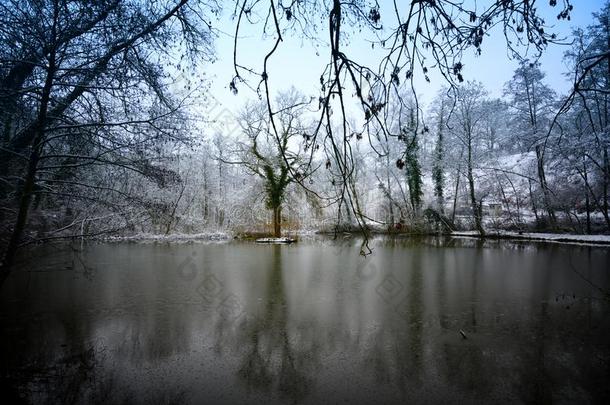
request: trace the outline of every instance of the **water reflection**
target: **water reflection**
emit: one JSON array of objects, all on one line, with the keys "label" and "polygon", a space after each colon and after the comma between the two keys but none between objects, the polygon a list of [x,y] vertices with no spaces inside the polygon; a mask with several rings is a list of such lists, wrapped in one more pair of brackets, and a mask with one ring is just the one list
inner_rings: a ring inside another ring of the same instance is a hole
[{"label": "water reflection", "polygon": [[246,243],[175,245],[95,244],[78,251],[44,247],[23,260],[21,271],[9,280],[0,297],[2,396],[32,403],[112,403],[121,402],[232,403],[243,401],[274,403],[396,402],[477,401],[504,400],[522,402],[583,401],[600,402],[608,398],[610,347],[606,341],[610,329],[608,293],[610,250],[587,247],[436,238],[375,240],[373,257],[359,257],[359,240],[309,240],[294,246],[262,246]]},{"label": "water reflection", "polygon": [[241,362],[238,374],[249,388],[268,390],[276,389],[281,395],[291,399],[295,402],[305,397],[309,389],[309,380],[305,374],[310,353],[303,353],[291,339],[287,326],[288,318],[286,296],[283,277],[282,258],[282,245],[271,246],[270,263],[267,279],[267,284],[262,313],[250,315],[243,323],[243,344],[246,349],[246,353]]}]

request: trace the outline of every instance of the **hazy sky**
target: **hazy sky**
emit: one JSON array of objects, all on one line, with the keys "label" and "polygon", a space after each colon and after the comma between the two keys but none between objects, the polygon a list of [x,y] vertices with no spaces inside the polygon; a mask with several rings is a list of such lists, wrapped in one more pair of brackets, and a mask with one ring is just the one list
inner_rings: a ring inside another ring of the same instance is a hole
[{"label": "hazy sky", "polygon": [[[273,92],[284,90],[293,85],[306,94],[317,97],[319,93],[319,78],[329,58],[329,49],[326,45],[327,29],[323,24],[324,29],[320,31],[320,37],[325,41],[316,47],[308,40],[299,38],[293,33],[287,34],[269,63],[270,84]],[[223,106],[234,112],[248,99],[256,97],[256,93],[241,84],[238,95],[231,94],[228,85],[233,75],[233,36],[236,20],[231,17],[232,10],[229,5],[215,25],[221,32],[215,42],[217,61],[202,67],[211,81],[210,93]],[[464,60],[464,79],[469,80],[475,79],[481,81],[493,96],[501,96],[504,83],[510,79],[518,61],[508,59],[504,39],[500,32],[493,32],[483,40],[482,56],[476,56],[473,50],[466,53]],[[559,37],[569,37],[573,28],[586,26],[592,22],[592,12],[598,11],[603,6],[604,0],[571,0],[574,7],[570,21],[555,19],[560,7],[550,8],[547,1],[541,1],[539,7],[547,23]],[[264,56],[273,46],[273,38],[262,38],[262,23],[254,27],[245,26],[239,38],[238,63],[254,68],[257,72],[262,70]],[[541,59],[542,69],[547,75],[546,82],[559,93],[566,92],[570,86],[567,78],[563,75],[567,70],[562,58],[567,46],[551,45]],[[369,40],[374,38],[368,32],[357,36],[357,32],[351,38],[345,51],[357,62],[370,66],[377,66],[380,54],[371,48]],[[416,82],[416,88],[420,101],[428,105],[444,81],[431,73],[431,83],[426,83],[421,76]],[[392,26],[392,19],[384,18],[393,15],[392,1],[380,1],[380,12],[385,26]],[[249,82],[253,87],[257,86],[260,77],[251,76]]]}]

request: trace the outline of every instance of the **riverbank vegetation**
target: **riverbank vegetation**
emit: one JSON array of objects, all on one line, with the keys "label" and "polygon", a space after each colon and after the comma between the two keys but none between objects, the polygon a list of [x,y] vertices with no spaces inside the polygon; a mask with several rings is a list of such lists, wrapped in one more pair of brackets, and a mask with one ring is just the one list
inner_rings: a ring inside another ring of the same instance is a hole
[{"label": "riverbank vegetation", "polygon": [[[166,1],[151,3],[111,0],[92,3],[79,1],[7,2],[0,12],[0,87],[1,123],[0,220],[4,268],[10,265],[18,246],[65,237],[222,232],[278,235],[308,231],[446,232],[475,229],[480,235],[494,229],[592,234],[609,232],[610,129],[610,5],[606,3],[587,25],[565,37],[565,74],[573,80],[573,89],[561,95],[547,81],[537,55],[559,39],[525,2],[498,2],[477,11],[463,8],[444,13],[450,2],[420,2],[406,13],[419,21],[402,20],[396,31],[381,27],[385,17],[376,3],[319,5],[316,1],[291,4],[238,2],[234,8],[236,33],[246,24],[257,27],[253,12],[268,16],[266,28],[278,41],[265,57],[262,72],[240,65],[237,39],[234,51],[235,75],[229,86],[238,98],[248,86],[258,95],[234,115],[225,109],[198,116],[203,106],[215,104],[200,69],[225,49],[214,50],[215,27],[212,21],[222,10],[215,2]],[[330,33],[329,63],[310,95],[293,88],[271,90],[267,61],[287,35],[313,39]],[[479,82],[465,80],[461,55],[467,50],[480,53],[497,23],[504,28],[505,44],[520,62],[501,96],[493,95]],[[360,24],[363,30],[386,33],[391,41],[372,42],[385,51],[381,70],[372,70],[347,57],[342,37],[357,35],[344,26]],[[412,85],[416,76],[429,80],[433,68],[446,78],[445,85],[427,105],[420,103]],[[569,2],[549,2],[559,22],[568,20],[573,7]],[[314,13],[328,19],[328,29],[306,24]],[[207,124],[223,119],[223,131]],[[524,46],[535,52],[519,52]]]}]

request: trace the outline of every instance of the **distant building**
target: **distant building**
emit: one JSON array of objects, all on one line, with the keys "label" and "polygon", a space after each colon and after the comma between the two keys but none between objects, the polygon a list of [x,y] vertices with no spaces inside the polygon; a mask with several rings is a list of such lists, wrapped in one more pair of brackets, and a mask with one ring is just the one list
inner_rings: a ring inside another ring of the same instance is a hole
[{"label": "distant building", "polygon": [[502,203],[498,201],[491,201],[485,202],[484,200],[483,205],[483,210],[484,214],[491,216],[497,217],[502,215],[503,209]]}]

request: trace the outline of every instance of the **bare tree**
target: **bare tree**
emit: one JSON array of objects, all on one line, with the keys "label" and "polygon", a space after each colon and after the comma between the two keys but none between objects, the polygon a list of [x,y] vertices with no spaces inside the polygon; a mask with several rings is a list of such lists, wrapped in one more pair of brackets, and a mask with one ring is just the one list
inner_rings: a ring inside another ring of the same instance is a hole
[{"label": "bare tree", "polygon": [[[238,0],[235,6],[236,22],[234,50],[234,75],[229,87],[236,93],[242,84],[249,86],[252,79],[259,84],[257,90],[264,91],[272,129],[276,132],[275,119],[278,110],[273,106],[270,87],[274,72],[269,72],[269,64],[286,36],[293,35],[305,37],[317,43],[320,36],[328,38],[328,63],[320,76],[320,107],[318,123],[309,141],[314,145],[320,136],[330,140],[334,146],[329,151],[338,163],[337,174],[345,179],[352,175],[354,162],[348,145],[351,133],[366,133],[372,124],[379,126],[386,136],[400,136],[401,124],[396,132],[388,123],[391,110],[398,104],[408,108],[406,101],[397,96],[403,83],[408,83],[415,97],[414,80],[417,75],[429,81],[431,69],[436,69],[451,86],[463,81],[462,55],[469,49],[481,54],[485,37],[497,27],[504,36],[510,54],[518,58],[525,49],[534,49],[538,54],[557,39],[538,14],[538,5],[528,1],[493,1],[481,7],[478,3],[467,4],[448,0],[395,2],[386,10],[382,10],[376,1],[361,0],[348,2],[312,0],[284,3],[280,1]],[[239,58],[239,36],[244,24],[260,25],[264,34],[274,38],[272,46],[262,54],[262,65],[259,69],[242,65]],[[344,42],[354,26],[373,34],[372,46],[382,50],[381,60],[373,66],[351,59]],[[351,98],[360,107],[363,114],[363,128],[353,128],[348,123],[346,106]],[[557,19],[568,19],[572,8],[569,0],[564,0],[558,10]],[[343,179],[344,194],[356,199],[350,189],[349,181]],[[338,134],[331,123],[333,111],[340,124]],[[328,31],[319,25],[319,20],[327,20]],[[549,7],[557,7],[557,1],[551,1]],[[363,214],[358,212],[359,221]]]},{"label": "bare tree", "polygon": [[282,211],[282,206],[285,201],[288,187],[291,183],[305,179],[312,174],[303,158],[304,150],[304,141],[308,136],[308,129],[303,123],[302,115],[309,104],[308,100],[293,89],[286,93],[280,93],[277,98],[277,103],[280,107],[277,117],[277,133],[271,129],[271,123],[266,114],[265,105],[258,103],[249,103],[241,113],[240,124],[247,141],[238,143],[237,160],[222,160],[228,163],[241,165],[263,180],[264,186],[265,203],[272,212],[273,233],[275,237],[281,237]]},{"label": "bare tree", "polygon": [[606,226],[610,229],[609,201],[610,177],[610,160],[609,156],[610,140],[610,2],[606,2],[599,12],[593,14],[594,22],[585,30],[579,29],[574,32],[575,39],[571,50],[565,54],[572,67],[573,89],[564,100],[553,123],[557,123],[560,114],[567,114],[568,121],[578,116],[584,133],[590,134],[587,144],[587,151],[583,165],[591,165],[595,174],[601,179],[601,189],[594,201],[600,208],[606,222]]},{"label": "bare tree", "polygon": [[473,171],[480,138],[480,125],[483,114],[482,103],[487,94],[481,83],[475,82],[471,82],[459,88],[457,92],[455,112],[455,117],[456,123],[459,129],[456,133],[466,152],[465,161],[471,206],[476,228],[482,236],[485,233],[482,224],[482,202],[477,200],[476,195],[474,176]]},{"label": "bare tree", "polygon": [[442,93],[436,99],[438,103],[436,111],[436,136],[432,172],[432,177],[434,185],[434,194],[436,198],[436,205],[438,210],[441,215],[444,215],[444,210],[445,198],[444,194],[445,180],[445,165],[444,161],[445,157],[445,133],[447,130],[447,117],[449,108],[447,100]]},{"label": "bare tree", "polygon": [[526,148],[535,150],[537,172],[540,188],[542,192],[544,208],[547,213],[551,227],[556,227],[557,222],[552,202],[551,191],[548,184],[545,168],[546,163],[545,154],[546,132],[544,128],[548,128],[550,121],[549,117],[554,106],[555,93],[543,83],[544,76],[539,67],[539,63],[524,60],[514,73],[512,80],[506,84],[506,94],[512,98],[511,106],[514,111],[515,127],[520,130],[519,138]]},{"label": "bare tree", "polygon": [[210,25],[200,17],[217,8],[214,2],[191,4],[186,0],[166,1],[151,3],[126,0],[104,0],[99,2],[50,0],[40,1],[11,1],[3,2],[0,8],[0,92],[2,139],[0,154],[2,181],[0,192],[6,206],[15,205],[15,210],[3,211],[3,221],[11,222],[0,274],[1,283],[8,275],[26,226],[32,198],[36,193],[58,191],[48,190],[52,182],[76,181],[81,188],[100,187],[64,177],[84,168],[111,166],[139,173],[162,185],[176,180],[175,174],[154,164],[153,142],[174,141],[180,138],[184,125],[176,116],[184,104],[170,96],[167,90],[171,84],[161,64],[161,59],[172,60],[172,53],[181,53],[187,58],[210,55]]}]

